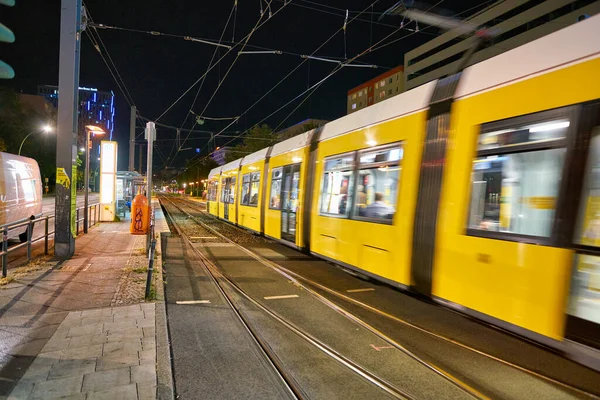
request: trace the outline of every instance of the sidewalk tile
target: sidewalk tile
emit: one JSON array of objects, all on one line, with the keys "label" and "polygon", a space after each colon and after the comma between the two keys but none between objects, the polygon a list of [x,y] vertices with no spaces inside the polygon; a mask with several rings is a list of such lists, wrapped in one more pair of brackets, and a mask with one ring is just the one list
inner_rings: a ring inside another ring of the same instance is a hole
[{"label": "sidewalk tile", "polygon": [[151,383],[154,387],[156,384],[156,368],[154,364],[144,364],[146,365],[135,366],[131,367],[131,381],[137,383]]},{"label": "sidewalk tile", "polygon": [[39,399],[58,398],[80,393],[83,379],[83,375],[73,376],[65,378],[51,380],[35,383],[33,390],[30,396],[30,399]]},{"label": "sidewalk tile", "polygon": [[63,322],[73,320],[80,320],[82,312],[83,311],[72,311],[68,313]]},{"label": "sidewalk tile", "polygon": [[156,351],[157,350],[154,349],[150,350],[144,350],[139,352],[140,364],[141,365],[150,364],[155,365],[156,363]]},{"label": "sidewalk tile", "polygon": [[139,361],[138,354],[132,353],[127,353],[123,354],[114,354],[106,357],[102,357],[98,359],[96,367],[96,371],[101,371],[120,368],[134,366],[139,365]]},{"label": "sidewalk tile", "polygon": [[22,344],[15,346],[11,349],[11,354],[15,356],[31,356],[35,357],[44,347],[47,342],[47,339],[37,339],[35,340],[30,340],[22,343]]},{"label": "sidewalk tile", "polygon": [[46,380],[51,369],[53,365],[46,365],[34,364],[32,363],[27,370],[21,379],[21,380],[25,379],[36,380]]},{"label": "sidewalk tile", "polygon": [[105,335],[86,335],[84,336],[72,337],[68,348],[85,347],[97,344],[101,344],[106,343],[107,339]]},{"label": "sidewalk tile", "polygon": [[108,337],[112,336],[125,337],[137,337],[142,338],[143,336],[143,332],[141,328],[133,327],[121,327],[123,328],[118,328],[105,331]]},{"label": "sidewalk tile", "polygon": [[96,362],[88,360],[65,360],[53,365],[50,371],[48,378],[49,380],[71,376],[77,376],[94,371],[96,366]]},{"label": "sidewalk tile", "polygon": [[52,337],[44,346],[41,351],[45,353],[48,352],[52,352],[60,350],[63,350],[69,347],[70,339],[71,338],[58,338]]},{"label": "sidewalk tile", "polygon": [[132,353],[136,353],[142,349],[142,344],[140,339],[127,339],[127,340],[105,343],[103,349],[102,355],[106,357],[116,353],[122,354],[127,352]]},{"label": "sidewalk tile", "polygon": [[65,350],[59,350],[57,351],[45,352],[38,354],[32,363],[30,367],[33,366],[47,366],[52,365],[59,362]]},{"label": "sidewalk tile", "polygon": [[113,322],[113,316],[111,315],[101,315],[103,316],[85,317],[81,319],[81,324],[82,326],[97,323],[108,323]]},{"label": "sidewalk tile", "polygon": [[100,371],[89,373],[84,376],[82,392],[85,392],[106,390],[106,388],[127,385],[131,383],[130,377],[131,373],[129,366],[124,368],[114,369],[110,370]]},{"label": "sidewalk tile", "polygon": [[98,324],[89,325],[74,327],[70,328],[67,336],[72,337],[92,335],[101,335],[103,331],[103,323],[96,323]]},{"label": "sidewalk tile", "polygon": [[65,350],[61,359],[61,362],[68,360],[74,360],[85,359],[89,360],[94,359],[94,360],[102,356],[102,344],[96,344],[90,346],[69,348]]},{"label": "sidewalk tile", "polygon": [[142,350],[155,350],[156,348],[156,338],[154,337],[146,337],[142,339]]},{"label": "sidewalk tile", "polygon": [[143,320],[138,320],[137,325],[140,328],[154,328],[155,326],[155,319],[141,319]]},{"label": "sidewalk tile", "polygon": [[81,316],[82,318],[95,317],[107,316],[112,314],[112,310],[109,308],[97,308],[99,309],[94,309],[86,310],[81,312]]},{"label": "sidewalk tile", "polygon": [[120,386],[97,392],[89,392],[88,395],[87,400],[112,400],[116,399],[123,400],[137,400],[137,389],[135,384],[128,384],[130,385]]},{"label": "sidewalk tile", "polygon": [[21,379],[17,385],[14,388],[8,397],[8,400],[18,400],[27,399],[30,395],[34,386],[34,381],[27,379]]},{"label": "sidewalk tile", "polygon": [[114,322],[106,323],[104,325],[104,332],[113,331],[120,331],[128,329],[133,329],[137,328],[136,321],[135,317],[134,319],[122,320],[117,320],[116,318]]},{"label": "sidewalk tile", "polygon": [[145,338],[148,337],[155,337],[155,328],[153,327],[149,328],[143,328],[143,335]]},{"label": "sidewalk tile", "polygon": [[156,400],[157,396],[156,390],[156,386],[151,385],[146,383],[142,383],[137,385],[138,396],[138,400]]}]

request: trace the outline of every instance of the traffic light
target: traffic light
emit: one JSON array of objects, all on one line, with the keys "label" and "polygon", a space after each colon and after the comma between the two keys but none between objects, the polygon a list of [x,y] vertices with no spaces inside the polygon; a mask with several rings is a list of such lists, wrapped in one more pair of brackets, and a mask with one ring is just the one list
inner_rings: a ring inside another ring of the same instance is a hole
[{"label": "traffic light", "polygon": [[[13,43],[15,41],[15,37],[12,31],[7,27],[0,22],[0,41],[3,42]],[[1,60],[0,61],[0,79],[12,79],[15,75],[14,71],[12,67]],[[15,0],[0,0],[0,5],[13,6],[15,5]]]}]

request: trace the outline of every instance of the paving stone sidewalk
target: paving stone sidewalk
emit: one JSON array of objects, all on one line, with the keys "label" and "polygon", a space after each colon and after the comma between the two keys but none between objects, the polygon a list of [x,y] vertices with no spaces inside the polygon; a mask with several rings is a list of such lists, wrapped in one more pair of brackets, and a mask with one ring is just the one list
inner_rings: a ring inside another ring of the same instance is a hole
[{"label": "paving stone sidewalk", "polygon": [[156,398],[156,365],[155,316],[155,303],[146,303],[127,306],[70,312],[38,355],[11,394],[8,399],[95,399],[152,400]]}]

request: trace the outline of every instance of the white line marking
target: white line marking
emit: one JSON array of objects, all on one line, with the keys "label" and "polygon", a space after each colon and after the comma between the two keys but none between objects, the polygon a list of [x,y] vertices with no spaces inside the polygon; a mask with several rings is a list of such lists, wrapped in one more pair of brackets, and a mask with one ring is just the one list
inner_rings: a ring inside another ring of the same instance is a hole
[{"label": "white line marking", "polygon": [[91,263],[87,264],[84,268],[83,271],[87,271],[88,269],[92,264]]},{"label": "white line marking", "polygon": [[194,300],[190,301],[176,301],[176,304],[184,305],[195,304],[206,304],[210,303],[210,300]]},{"label": "white line marking", "polygon": [[217,237],[211,236],[204,236],[200,237],[191,237],[189,238],[193,240],[196,239],[217,239]]},{"label": "white line marking", "polygon": [[293,294],[295,295],[290,295],[272,296],[267,296],[263,298],[266,300],[283,299],[292,298],[296,298],[300,296]]},{"label": "white line marking", "polygon": [[367,292],[370,291],[375,291],[375,289],[373,288],[363,288],[361,289],[355,289],[347,290],[348,293]]}]

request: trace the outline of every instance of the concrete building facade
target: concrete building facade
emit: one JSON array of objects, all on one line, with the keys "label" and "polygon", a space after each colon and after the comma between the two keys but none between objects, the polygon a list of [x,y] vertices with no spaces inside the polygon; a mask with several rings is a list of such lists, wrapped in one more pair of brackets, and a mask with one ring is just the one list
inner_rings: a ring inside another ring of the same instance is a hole
[{"label": "concrete building facade", "polygon": [[354,112],[386,99],[404,91],[404,66],[399,66],[388,71],[352,89],[348,91],[347,102],[347,114]]},{"label": "concrete building facade", "polygon": [[[500,0],[481,11],[467,18],[469,22],[481,27],[493,28],[498,34],[472,56],[467,65],[472,65],[561,29],[600,12],[600,0]],[[460,37],[456,30],[451,30],[408,52],[404,55],[405,77],[405,89],[409,90],[430,81],[447,75],[456,71],[463,53],[473,45],[473,39]],[[560,51],[560,49],[549,49],[549,51]]]}]

